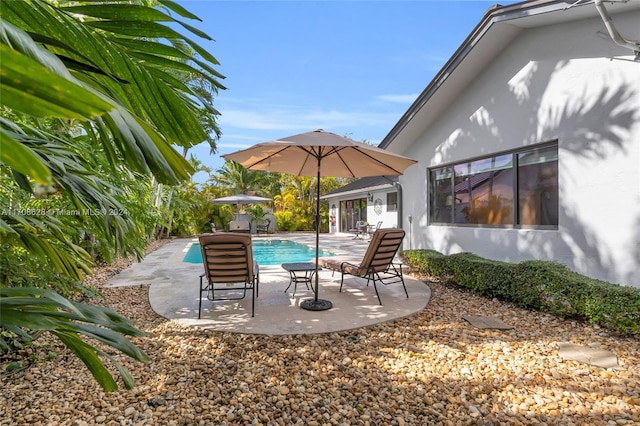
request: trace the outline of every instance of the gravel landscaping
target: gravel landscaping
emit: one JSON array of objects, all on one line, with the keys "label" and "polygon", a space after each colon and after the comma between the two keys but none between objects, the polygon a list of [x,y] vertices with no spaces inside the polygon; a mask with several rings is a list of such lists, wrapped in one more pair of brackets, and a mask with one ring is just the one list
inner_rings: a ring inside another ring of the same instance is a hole
[{"label": "gravel landscaping", "polygon": [[[452,425],[611,425],[640,424],[640,343],[638,339],[622,338],[592,326],[514,307],[496,300],[489,300],[425,279],[433,294],[427,308],[419,314],[389,323],[339,333],[272,337],[208,331],[180,326],[153,313],[148,302],[148,286],[103,288],[106,278],[132,261],[121,261],[111,267],[99,268],[87,282],[101,288],[107,298],[101,302],[132,319],[147,335],[133,340],[152,358],[146,365],[118,356],[136,379],[135,389],[104,393],[81,363],[56,341],[41,338],[36,347],[23,350],[21,356],[38,359],[27,368],[0,375],[0,425],[166,425],[429,425],[433,424]],[[561,358],[557,352],[561,341],[614,351],[618,358],[621,369],[606,369]],[[467,315],[498,317],[514,329],[500,331],[475,328],[461,318]],[[51,351],[57,356],[48,361]]]}]

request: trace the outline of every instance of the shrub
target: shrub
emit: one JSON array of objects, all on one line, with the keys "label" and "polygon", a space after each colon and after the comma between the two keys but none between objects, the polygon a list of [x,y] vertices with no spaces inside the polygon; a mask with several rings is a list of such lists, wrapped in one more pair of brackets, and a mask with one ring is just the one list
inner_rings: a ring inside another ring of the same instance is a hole
[{"label": "shrub", "polygon": [[534,260],[522,262],[516,266],[514,273],[515,286],[520,292],[519,302],[523,306],[540,310],[565,318],[578,316],[580,301],[582,292],[586,292],[586,287],[581,287],[581,283],[587,278],[576,273],[572,273],[565,266],[555,262]]},{"label": "shrub", "polygon": [[453,279],[457,284],[470,289],[476,293],[488,297],[497,297],[512,301],[516,301],[511,282],[513,273],[512,272],[513,265],[508,263],[489,260],[480,257],[470,253],[460,253],[449,256],[449,262]]},{"label": "shrub", "polygon": [[442,277],[450,274],[447,264],[447,257],[438,251],[426,249],[428,250],[414,250],[402,251],[400,254],[407,262],[411,267],[414,272],[421,275],[438,276]]},{"label": "shrub", "polygon": [[275,213],[276,225],[278,230],[283,231],[289,231],[293,230],[293,214],[289,211],[279,211]]},{"label": "shrub", "polygon": [[65,297],[72,298],[79,294],[95,297],[101,296],[95,288],[84,286],[81,281],[62,273],[57,272],[50,262],[44,262],[38,257],[31,254],[24,248],[7,244],[0,244],[0,287],[37,287],[43,289],[53,289],[58,293]]},{"label": "shrub", "polygon": [[401,252],[402,257],[415,273],[442,277],[473,292],[482,296],[502,299],[523,307],[549,313],[562,318],[575,318],[588,321],[626,335],[640,335],[640,288],[622,286],[590,278],[570,270],[565,266],[556,262],[535,260],[512,263],[488,260],[470,253],[460,253],[447,256],[433,250],[409,250]]}]

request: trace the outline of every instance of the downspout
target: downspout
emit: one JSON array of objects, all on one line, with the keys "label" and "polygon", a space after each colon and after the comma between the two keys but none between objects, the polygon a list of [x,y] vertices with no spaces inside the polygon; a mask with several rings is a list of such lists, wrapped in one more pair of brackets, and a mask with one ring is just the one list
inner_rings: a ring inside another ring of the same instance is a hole
[{"label": "downspout", "polygon": [[401,184],[398,182],[394,182],[394,186],[396,187],[397,191],[398,206],[397,217],[397,227],[399,228],[403,228],[403,190]]},{"label": "downspout", "polygon": [[603,4],[604,0],[595,0],[595,6],[599,13],[608,31],[610,36],[615,43],[622,47],[629,49],[633,51],[635,56],[635,61],[640,61],[640,43],[623,38],[614,26],[612,19],[607,10]]}]

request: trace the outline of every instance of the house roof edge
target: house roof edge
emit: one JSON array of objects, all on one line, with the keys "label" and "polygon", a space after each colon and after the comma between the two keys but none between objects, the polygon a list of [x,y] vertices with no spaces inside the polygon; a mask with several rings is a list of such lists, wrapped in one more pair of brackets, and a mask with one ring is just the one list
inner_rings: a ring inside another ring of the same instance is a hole
[{"label": "house roof edge", "polygon": [[485,12],[484,16],[450,58],[408,109],[384,138],[378,146],[383,149],[387,148],[418,112],[428,101],[452,72],[461,64],[481,37],[495,24],[539,13],[544,13],[554,10],[560,10],[571,6],[571,2],[564,0],[527,0],[515,4],[504,6],[497,4],[493,5]]}]

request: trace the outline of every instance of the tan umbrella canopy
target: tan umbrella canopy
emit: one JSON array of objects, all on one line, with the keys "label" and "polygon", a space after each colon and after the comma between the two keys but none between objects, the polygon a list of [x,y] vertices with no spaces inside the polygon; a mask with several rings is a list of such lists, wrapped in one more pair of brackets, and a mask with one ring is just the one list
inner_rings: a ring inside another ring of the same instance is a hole
[{"label": "tan umbrella canopy", "polygon": [[236,194],[234,195],[217,198],[211,201],[215,204],[237,204],[237,212],[233,215],[237,221],[240,216],[240,211],[242,211],[242,206],[248,204],[253,204],[266,203],[272,201],[272,199],[263,197],[245,194]]},{"label": "tan umbrella canopy", "polygon": [[323,310],[332,308],[332,302],[318,298],[318,267],[320,191],[319,181],[321,176],[347,177],[351,178],[373,176],[397,176],[403,174],[405,169],[417,161],[402,156],[322,130],[316,130],[254,145],[247,149],[224,155],[224,159],[236,161],[247,169],[279,172],[302,176],[317,176],[316,219],[316,253],[315,298],[303,301],[300,306],[309,310]]},{"label": "tan umbrella canopy", "polygon": [[291,136],[268,142],[260,143],[246,149],[222,156],[225,158],[238,162],[248,169],[279,172],[302,176],[317,176],[318,172],[323,176],[345,177],[350,178],[373,176],[397,176],[402,174],[407,167],[417,161],[378,148],[321,130]]}]

